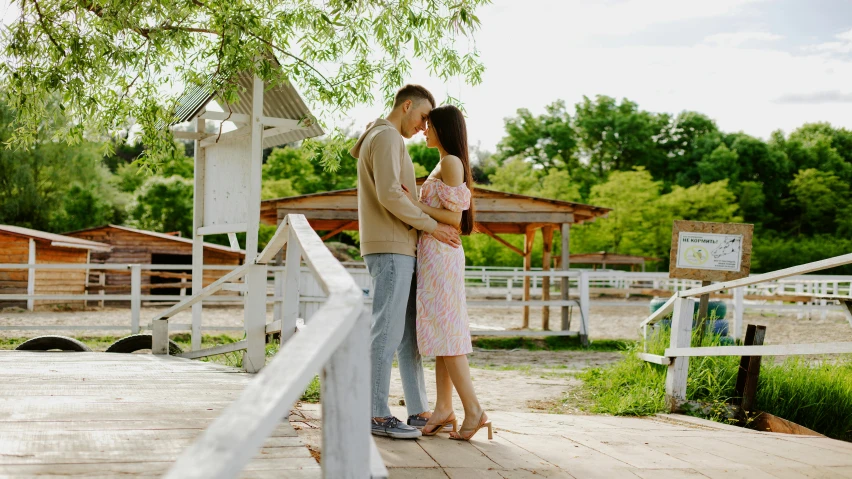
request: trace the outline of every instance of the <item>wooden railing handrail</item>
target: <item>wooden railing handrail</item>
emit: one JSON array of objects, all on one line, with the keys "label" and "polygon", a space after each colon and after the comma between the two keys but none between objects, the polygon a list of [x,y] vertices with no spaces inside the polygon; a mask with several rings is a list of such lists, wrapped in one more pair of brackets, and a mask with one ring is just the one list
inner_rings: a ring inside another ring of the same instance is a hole
[{"label": "wooden railing handrail", "polygon": [[715,293],[723,290],[752,285],[769,281],[783,279],[789,277],[841,266],[852,264],[852,253],[843,255],[784,269],[730,281],[713,284],[709,286],[696,288],[684,291],[678,292],[678,296],[683,297],[689,297]]},{"label": "wooden railing handrail", "polygon": [[[265,440],[288,415],[290,409],[317,373],[323,370],[323,467],[325,477],[341,477],[345,474],[361,475],[372,470],[378,477],[387,477],[384,466],[376,456],[367,421],[369,414],[369,383],[352,374],[352,370],[369,373],[367,359],[369,352],[369,315],[364,308],[362,290],[325,246],[302,215],[289,215],[279,228],[288,230],[289,240],[295,242],[287,253],[301,250],[301,255],[328,296],[328,300],[312,317],[310,322],[292,339],[282,343],[279,352],[257,375],[242,392],[239,398],[226,409],[178,459],[166,474],[165,478],[235,478],[261,448]],[[359,414],[328,409],[328,405],[345,403]],[[265,251],[260,257],[265,260],[278,252]],[[340,438],[327,438],[336,430]],[[326,440],[339,441],[327,447]],[[352,435],[339,434],[342,429]]]}]

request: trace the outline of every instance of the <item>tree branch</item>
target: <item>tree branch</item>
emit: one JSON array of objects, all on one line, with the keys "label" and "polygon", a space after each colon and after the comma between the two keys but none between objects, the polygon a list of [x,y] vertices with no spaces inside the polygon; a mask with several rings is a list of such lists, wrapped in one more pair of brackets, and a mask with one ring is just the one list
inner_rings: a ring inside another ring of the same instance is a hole
[{"label": "tree branch", "polygon": [[64,49],[63,49],[52,35],[48,28],[41,10],[37,0],[32,0],[39,18],[39,20],[45,33],[56,48],[63,57],[66,56]]}]

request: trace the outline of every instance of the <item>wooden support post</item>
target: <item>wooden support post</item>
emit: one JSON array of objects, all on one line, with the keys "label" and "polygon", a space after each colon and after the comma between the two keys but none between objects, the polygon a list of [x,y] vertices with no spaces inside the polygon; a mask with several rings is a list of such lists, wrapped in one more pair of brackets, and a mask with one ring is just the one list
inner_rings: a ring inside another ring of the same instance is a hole
[{"label": "wooden support post", "polygon": [[140,329],[141,303],[141,265],[137,264],[134,264],[130,266],[131,268],[131,330],[132,334],[138,334]]},{"label": "wooden support post", "polygon": [[[688,298],[678,297],[675,301],[673,309],[670,348],[690,348],[691,341],[694,306]],[[671,412],[676,411],[682,402],[686,401],[686,391],[689,362],[689,357],[675,357],[668,367],[666,379],[666,401]]]},{"label": "wooden support post", "polygon": [[[27,278],[27,295],[35,295],[35,282],[36,270],[33,268],[29,268]],[[29,239],[28,262],[31,265],[36,264],[36,244],[33,239]],[[27,310],[32,311],[34,310],[34,298],[27,298]]]},{"label": "wooden support post", "polygon": [[[527,226],[525,234],[524,247],[524,269],[525,273],[529,273],[531,270],[531,259],[533,242],[535,234],[535,229],[529,226]],[[523,301],[530,301],[530,276],[525,274],[523,282]],[[530,307],[527,305],[523,305],[523,322],[522,329],[528,329],[529,327]]]},{"label": "wooden support post", "polygon": [[[563,271],[569,271],[570,265],[570,223],[563,223],[561,230],[561,254],[560,269]],[[561,306],[561,330],[566,331],[570,328],[570,306]],[[570,278],[564,276],[561,280],[561,299],[565,301],[569,300],[569,292]]]},{"label": "wooden support post", "polygon": [[371,315],[369,309],[364,308],[352,330],[327,362],[322,372],[321,385],[323,428],[322,429],[322,462],[323,476],[327,478],[366,478],[370,476],[370,471],[372,438],[368,424],[364,419],[370,416],[370,380],[369,351]]},{"label": "wooden support post", "polygon": [[[543,242],[542,271],[551,271],[552,253],[553,227],[549,225],[542,228]],[[542,301],[550,301],[550,277],[544,276],[542,279]],[[546,305],[542,309],[542,328],[545,332],[550,329],[550,306]]]},{"label": "wooden support post", "polygon": [[[735,401],[740,405],[742,410],[748,412],[754,410],[761,360],[762,356],[742,356],[737,379]],[[749,324],[747,327],[744,343],[747,346],[758,346],[763,344],[765,338],[766,326],[758,326]]]},{"label": "wooden support post", "polygon": [[159,355],[169,355],[169,334],[168,319],[156,319],[152,321],[152,354]]},{"label": "wooden support post", "polygon": [[[198,234],[198,230],[203,227],[204,207],[204,189],[206,170],[206,150],[201,144],[201,138],[196,138],[194,145],[194,182],[193,189],[194,199],[193,203],[192,264],[192,294],[198,294],[203,288],[203,275],[204,257],[203,235]],[[192,305],[191,350],[200,350],[201,344],[202,302]],[[206,126],[204,118],[197,118],[195,124],[196,133],[203,134]]]},{"label": "wooden support post", "polygon": [[[248,372],[258,372],[265,364],[266,316],[266,264],[257,264],[249,267],[244,279],[247,291],[244,297],[244,322],[247,346],[243,361],[243,368]],[[258,253],[258,239],[260,216],[262,156],[262,139],[263,125],[261,121],[263,114],[264,82],[255,74],[253,81],[252,113],[251,118],[251,143],[249,185],[247,197],[248,209],[246,220],[246,264],[253,263]]]}]

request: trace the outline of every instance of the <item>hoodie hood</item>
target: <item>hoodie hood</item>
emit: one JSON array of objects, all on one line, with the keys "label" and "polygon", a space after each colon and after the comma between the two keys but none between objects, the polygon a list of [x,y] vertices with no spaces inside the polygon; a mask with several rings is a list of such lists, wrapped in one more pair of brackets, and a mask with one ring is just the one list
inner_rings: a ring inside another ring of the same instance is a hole
[{"label": "hoodie hood", "polygon": [[384,126],[392,128],[396,131],[396,127],[392,123],[387,120],[382,118],[378,118],[372,122],[367,125],[367,129],[364,131],[350,151],[351,156],[356,159],[358,159],[360,155],[360,150],[363,143],[365,139],[371,131],[377,128],[377,127]]}]

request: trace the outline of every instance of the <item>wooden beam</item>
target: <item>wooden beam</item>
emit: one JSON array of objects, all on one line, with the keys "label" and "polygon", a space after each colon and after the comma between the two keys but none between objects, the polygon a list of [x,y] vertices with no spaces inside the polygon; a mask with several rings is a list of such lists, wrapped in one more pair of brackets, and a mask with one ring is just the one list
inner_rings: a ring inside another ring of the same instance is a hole
[{"label": "wooden beam", "polygon": [[208,136],[204,139],[200,141],[200,146],[204,148],[232,139],[243,137],[251,133],[251,126],[246,126],[227,132],[220,134],[222,135],[217,134]]},{"label": "wooden beam", "polygon": [[208,135],[203,132],[198,132],[176,131],[172,131],[174,138],[178,139],[191,140],[200,140],[208,136]]},{"label": "wooden beam", "polygon": [[499,242],[514,252],[522,256],[525,256],[523,251],[497,235],[484,225],[478,222],[476,226],[477,231],[487,235],[492,238]]},{"label": "wooden beam", "polygon": [[322,237],[322,241],[325,241],[338,234],[357,225],[359,223],[356,221],[351,221],[331,231]]},{"label": "wooden beam", "polygon": [[282,118],[262,116],[260,121],[263,125],[278,128],[283,128],[289,131],[302,128],[299,124],[299,120],[288,119]]},{"label": "wooden beam", "polygon": [[[524,271],[528,273],[531,269],[531,258],[533,242],[535,234],[535,228],[527,228],[525,235],[524,248]],[[523,300],[528,301],[531,299],[530,294],[530,276],[524,276],[523,286],[524,290],[523,295]],[[523,322],[522,329],[529,329],[529,306],[525,305],[523,308]]]},{"label": "wooden beam", "polygon": [[[542,271],[550,271],[551,267],[551,260],[553,236],[553,225],[547,225],[542,228],[543,242]],[[550,277],[542,277],[542,301],[550,301]],[[542,313],[542,329],[546,331],[550,329],[549,321],[550,321],[550,306],[543,306]]]},{"label": "wooden beam", "polygon": [[250,123],[250,116],[246,114],[211,111],[208,110],[197,117],[203,119],[221,121],[230,121],[236,123],[242,123],[246,124]]},{"label": "wooden beam", "polygon": [[223,224],[197,227],[196,234],[200,236],[243,232],[247,232],[247,223],[236,223],[232,224]]}]

